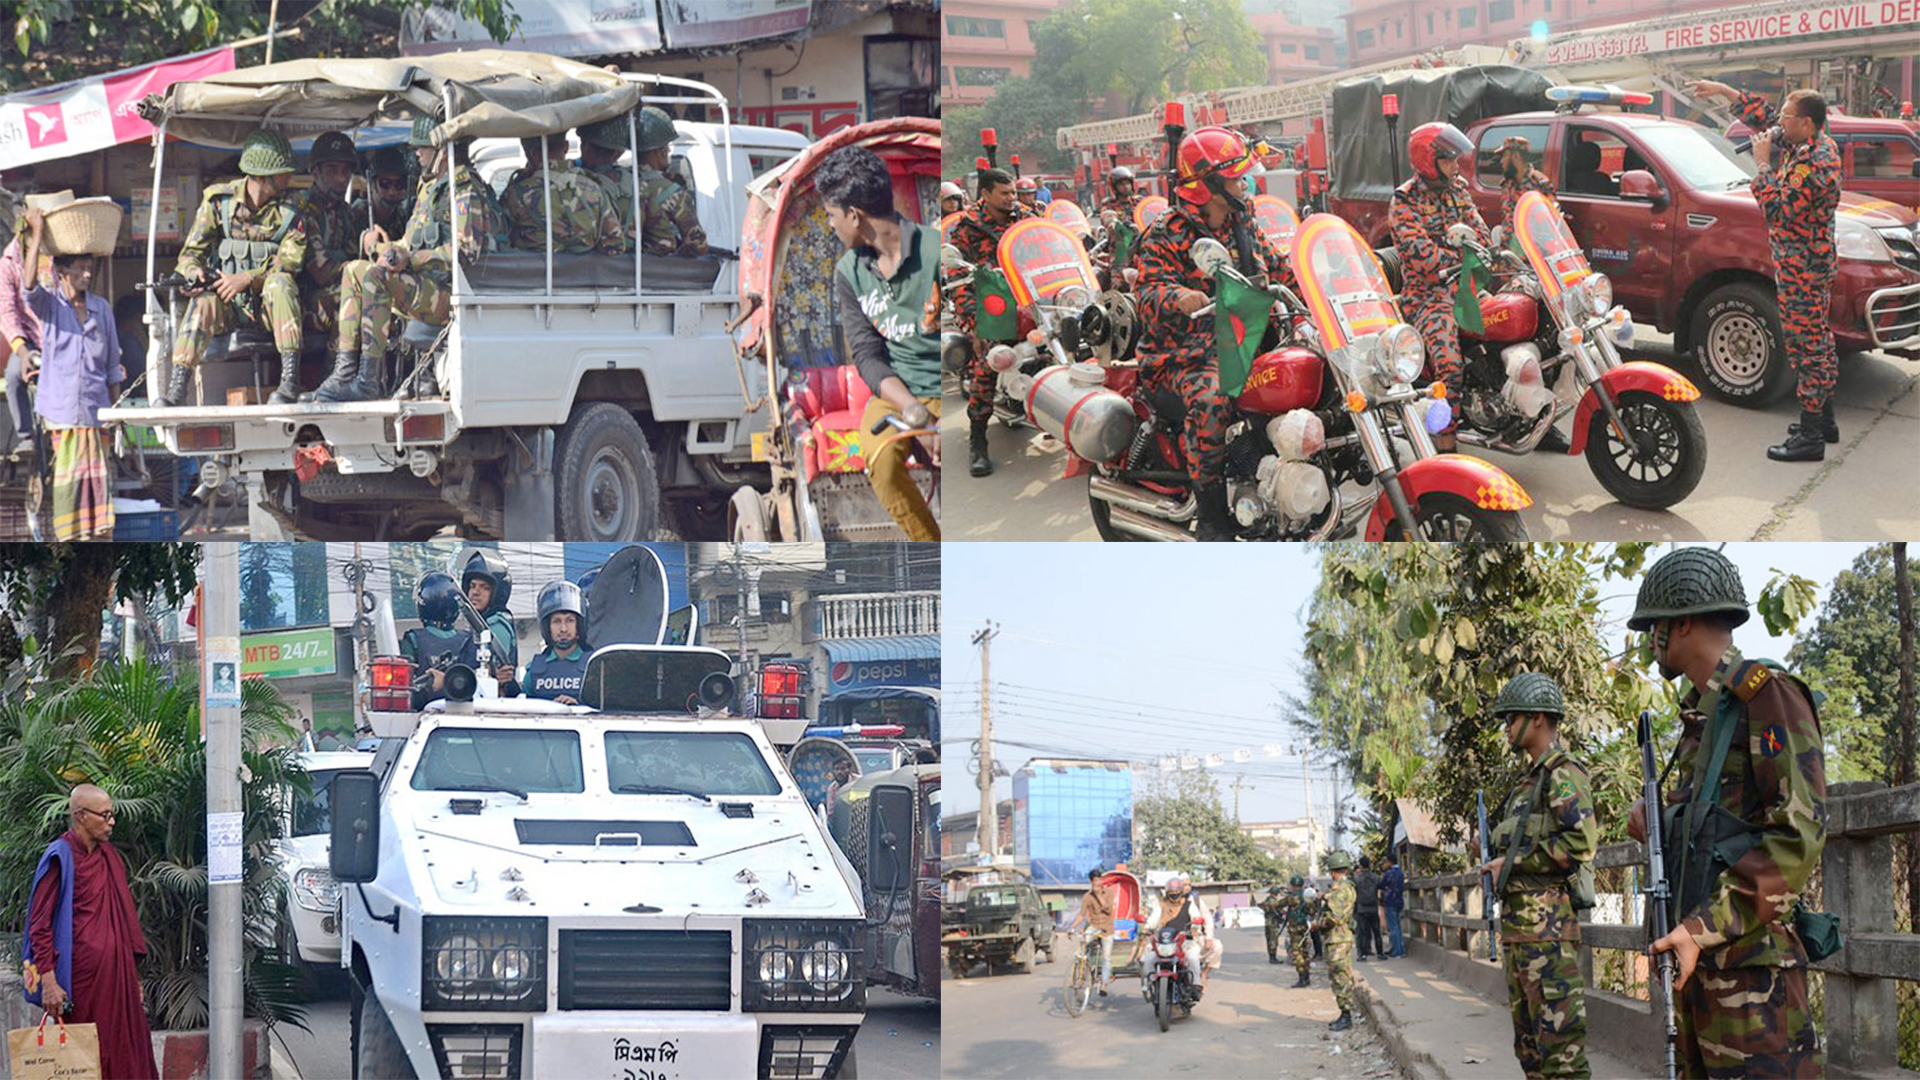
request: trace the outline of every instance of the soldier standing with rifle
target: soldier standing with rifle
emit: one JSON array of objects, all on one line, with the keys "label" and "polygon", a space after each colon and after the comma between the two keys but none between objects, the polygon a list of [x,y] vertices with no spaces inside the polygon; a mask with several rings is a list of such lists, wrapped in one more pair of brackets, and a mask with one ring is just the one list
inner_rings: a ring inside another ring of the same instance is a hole
[{"label": "soldier standing with rifle", "polygon": [[1354,944],[1353,913],[1356,900],[1355,888],[1347,876],[1353,861],[1345,852],[1336,851],[1327,856],[1326,865],[1335,882],[1325,901],[1319,925],[1327,932],[1326,952],[1331,988],[1341,1012],[1328,1026],[1330,1031],[1344,1031],[1352,1026],[1352,1011],[1355,1003],[1354,994],[1353,948]]},{"label": "soldier standing with rifle", "polygon": [[1270,964],[1279,964],[1278,950],[1281,931],[1285,915],[1286,901],[1281,894],[1281,887],[1276,885],[1269,888],[1267,895],[1258,906],[1265,917],[1264,929],[1266,945]]},{"label": "soldier standing with rifle", "polygon": [[1591,1075],[1585,1053],[1584,981],[1578,965],[1579,915],[1592,905],[1591,878],[1585,875],[1597,847],[1598,832],[1586,769],[1555,744],[1564,706],[1561,690],[1549,676],[1524,671],[1509,681],[1496,699],[1492,711],[1505,722],[1508,747],[1529,757],[1532,767],[1502,805],[1503,817],[1491,841],[1505,852],[1479,868],[1482,874],[1493,874],[1501,902],[1501,935],[1517,1059],[1528,1077]]},{"label": "soldier standing with rifle", "polygon": [[1303,876],[1295,874],[1291,879],[1291,889],[1284,902],[1283,915],[1287,930],[1289,955],[1298,975],[1294,988],[1307,987],[1310,983],[1310,966],[1313,954],[1310,932],[1313,902],[1305,894]]},{"label": "soldier standing with rifle", "polygon": [[[1667,878],[1678,895],[1679,925],[1651,944],[1652,955],[1673,954],[1679,1053],[1686,1076],[1821,1076],[1825,1058],[1808,1003],[1807,966],[1840,946],[1833,917],[1804,909],[1797,901],[1824,849],[1826,827],[1823,743],[1813,695],[1802,682],[1771,661],[1745,659],[1732,643],[1732,631],[1751,617],[1737,570],[1724,555],[1707,547],[1677,549],[1654,564],[1641,584],[1629,629],[1650,632],[1652,654],[1664,679],[1686,676],[1692,687],[1681,703],[1682,737],[1667,770],[1685,769],[1659,811]],[[1633,809],[1628,828],[1635,839],[1648,839],[1645,800]]]},{"label": "soldier standing with rifle", "polygon": [[[1648,926],[1652,940],[1660,940],[1671,932],[1671,892],[1665,872],[1665,856],[1662,830],[1659,815],[1647,821],[1642,814],[1648,867],[1647,906]],[[1663,989],[1666,1077],[1671,1080],[1677,1076],[1676,1047],[1678,1036],[1674,999],[1675,959],[1669,951],[1656,959]],[[1652,711],[1642,710],[1638,721],[1637,736],[1642,756],[1643,781],[1641,806],[1660,803],[1659,778],[1656,769],[1651,727]]]}]

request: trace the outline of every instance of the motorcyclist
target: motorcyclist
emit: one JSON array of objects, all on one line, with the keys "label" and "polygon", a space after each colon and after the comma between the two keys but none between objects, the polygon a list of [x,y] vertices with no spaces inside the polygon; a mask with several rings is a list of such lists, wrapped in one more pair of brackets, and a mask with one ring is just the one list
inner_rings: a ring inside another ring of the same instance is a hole
[{"label": "motorcyclist", "polygon": [[943,181],[939,190],[940,213],[942,217],[947,215],[964,211],[966,198],[964,188],[952,181]]},{"label": "motorcyclist", "polygon": [[1038,185],[1031,177],[1019,177],[1015,182],[1015,197],[1028,214],[1035,214],[1039,212],[1038,199]]},{"label": "motorcyclist", "polygon": [[[952,229],[949,239],[966,261],[978,267],[995,266],[998,240],[1013,223],[1031,215],[1016,201],[1016,183],[1012,175],[996,167],[980,171],[978,199]],[[974,337],[975,321],[971,282],[963,282],[953,291],[952,300],[956,327],[973,339],[967,386],[970,472],[975,478],[990,475],[994,469],[987,449],[986,432],[992,412],[998,377],[986,361],[987,344]]]},{"label": "motorcyclist", "polygon": [[[1445,382],[1450,398],[1457,400],[1461,385],[1462,359],[1453,312],[1455,285],[1448,273],[1461,267],[1461,254],[1447,239],[1448,228],[1461,222],[1470,226],[1483,246],[1493,247],[1489,230],[1474,204],[1462,172],[1462,161],[1472,161],[1473,143],[1452,124],[1434,122],[1417,126],[1409,138],[1408,156],[1415,175],[1396,189],[1389,208],[1392,236],[1403,267],[1402,311],[1421,335],[1434,377]],[[1434,437],[1435,448],[1446,453],[1456,449],[1454,424]]]},{"label": "motorcyclist", "polygon": [[[1162,896],[1155,901],[1147,922],[1148,941],[1162,929],[1170,929],[1187,934],[1182,956],[1196,987],[1196,996],[1203,995],[1212,969],[1218,966],[1222,950],[1220,943],[1211,934],[1211,917],[1203,900],[1191,890],[1191,877],[1181,874],[1169,880]],[[1142,966],[1143,981],[1150,976],[1150,966]]]},{"label": "motorcyclist", "polygon": [[1185,136],[1178,147],[1176,197],[1142,242],[1134,261],[1140,272],[1135,288],[1145,326],[1137,351],[1145,383],[1179,395],[1187,409],[1182,447],[1199,514],[1198,538],[1203,541],[1229,540],[1234,534],[1225,496],[1225,432],[1231,420],[1231,401],[1220,392],[1212,320],[1190,317],[1210,301],[1214,279],[1201,273],[1191,254],[1200,238],[1217,239],[1233,254],[1236,269],[1260,286],[1274,280],[1293,288],[1294,276],[1284,257],[1252,220],[1252,198],[1243,179],[1255,163],[1245,138],[1223,127],[1203,127]]},{"label": "motorcyclist", "polygon": [[546,648],[528,662],[521,686],[526,696],[554,700],[564,704],[578,704],[590,647],[587,643],[588,607],[581,586],[562,580],[550,583],[541,590],[537,605],[537,615]]},{"label": "motorcyclist", "polygon": [[1117,165],[1108,173],[1107,180],[1109,194],[1102,207],[1103,211],[1110,209],[1130,220],[1133,212],[1133,208],[1138,201],[1134,169],[1128,166]]},{"label": "motorcyclist", "polygon": [[423,627],[408,630],[400,640],[401,651],[413,661],[415,671],[410,702],[415,710],[424,708],[427,703],[445,697],[447,657],[451,657],[451,663],[478,669],[476,642],[469,631],[456,628],[459,616],[459,589],[451,575],[436,571],[422,575],[415,587],[415,605]]}]

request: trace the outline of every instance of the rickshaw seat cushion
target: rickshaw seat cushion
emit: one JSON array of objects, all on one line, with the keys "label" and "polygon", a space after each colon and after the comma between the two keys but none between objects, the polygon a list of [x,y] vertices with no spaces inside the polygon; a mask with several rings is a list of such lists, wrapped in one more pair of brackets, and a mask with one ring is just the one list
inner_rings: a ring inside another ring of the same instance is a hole
[{"label": "rickshaw seat cushion", "polygon": [[801,439],[806,477],[810,480],[822,472],[862,472],[867,466],[859,424],[872,391],[851,364],[804,369],[790,393],[808,428]]},{"label": "rickshaw seat cushion", "polygon": [[[545,252],[507,250],[490,252],[466,264],[467,280],[474,290],[500,292],[545,292],[547,260]],[[634,253],[620,255],[555,253],[553,257],[553,282],[555,290],[593,289],[631,293],[634,280]],[[715,256],[693,257],[647,255],[641,266],[643,290],[648,293],[661,292],[712,293],[719,278],[723,260]]]}]

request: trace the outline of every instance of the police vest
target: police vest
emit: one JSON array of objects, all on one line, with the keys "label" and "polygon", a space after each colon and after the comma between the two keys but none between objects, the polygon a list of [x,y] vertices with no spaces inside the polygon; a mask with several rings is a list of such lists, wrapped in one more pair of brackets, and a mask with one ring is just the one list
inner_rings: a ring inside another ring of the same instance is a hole
[{"label": "police vest", "polygon": [[528,662],[521,689],[527,696],[548,699],[568,696],[578,700],[581,696],[588,650],[581,646],[573,659],[562,658],[550,648],[545,649]]},{"label": "police vest", "polygon": [[298,217],[291,207],[283,206],[283,219],[272,240],[241,240],[232,236],[232,218],[235,204],[241,196],[238,191],[219,197],[217,208],[222,224],[222,237],[215,251],[215,261],[222,273],[237,273],[250,272],[263,267],[270,261]]}]

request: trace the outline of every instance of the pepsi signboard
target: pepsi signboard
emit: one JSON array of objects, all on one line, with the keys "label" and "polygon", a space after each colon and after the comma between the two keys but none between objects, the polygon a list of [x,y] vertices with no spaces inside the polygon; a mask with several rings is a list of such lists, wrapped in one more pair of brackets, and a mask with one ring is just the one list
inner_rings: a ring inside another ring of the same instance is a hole
[{"label": "pepsi signboard", "polygon": [[833,661],[828,668],[830,694],[877,686],[937,686],[939,679],[939,658],[917,658],[862,661]]}]

